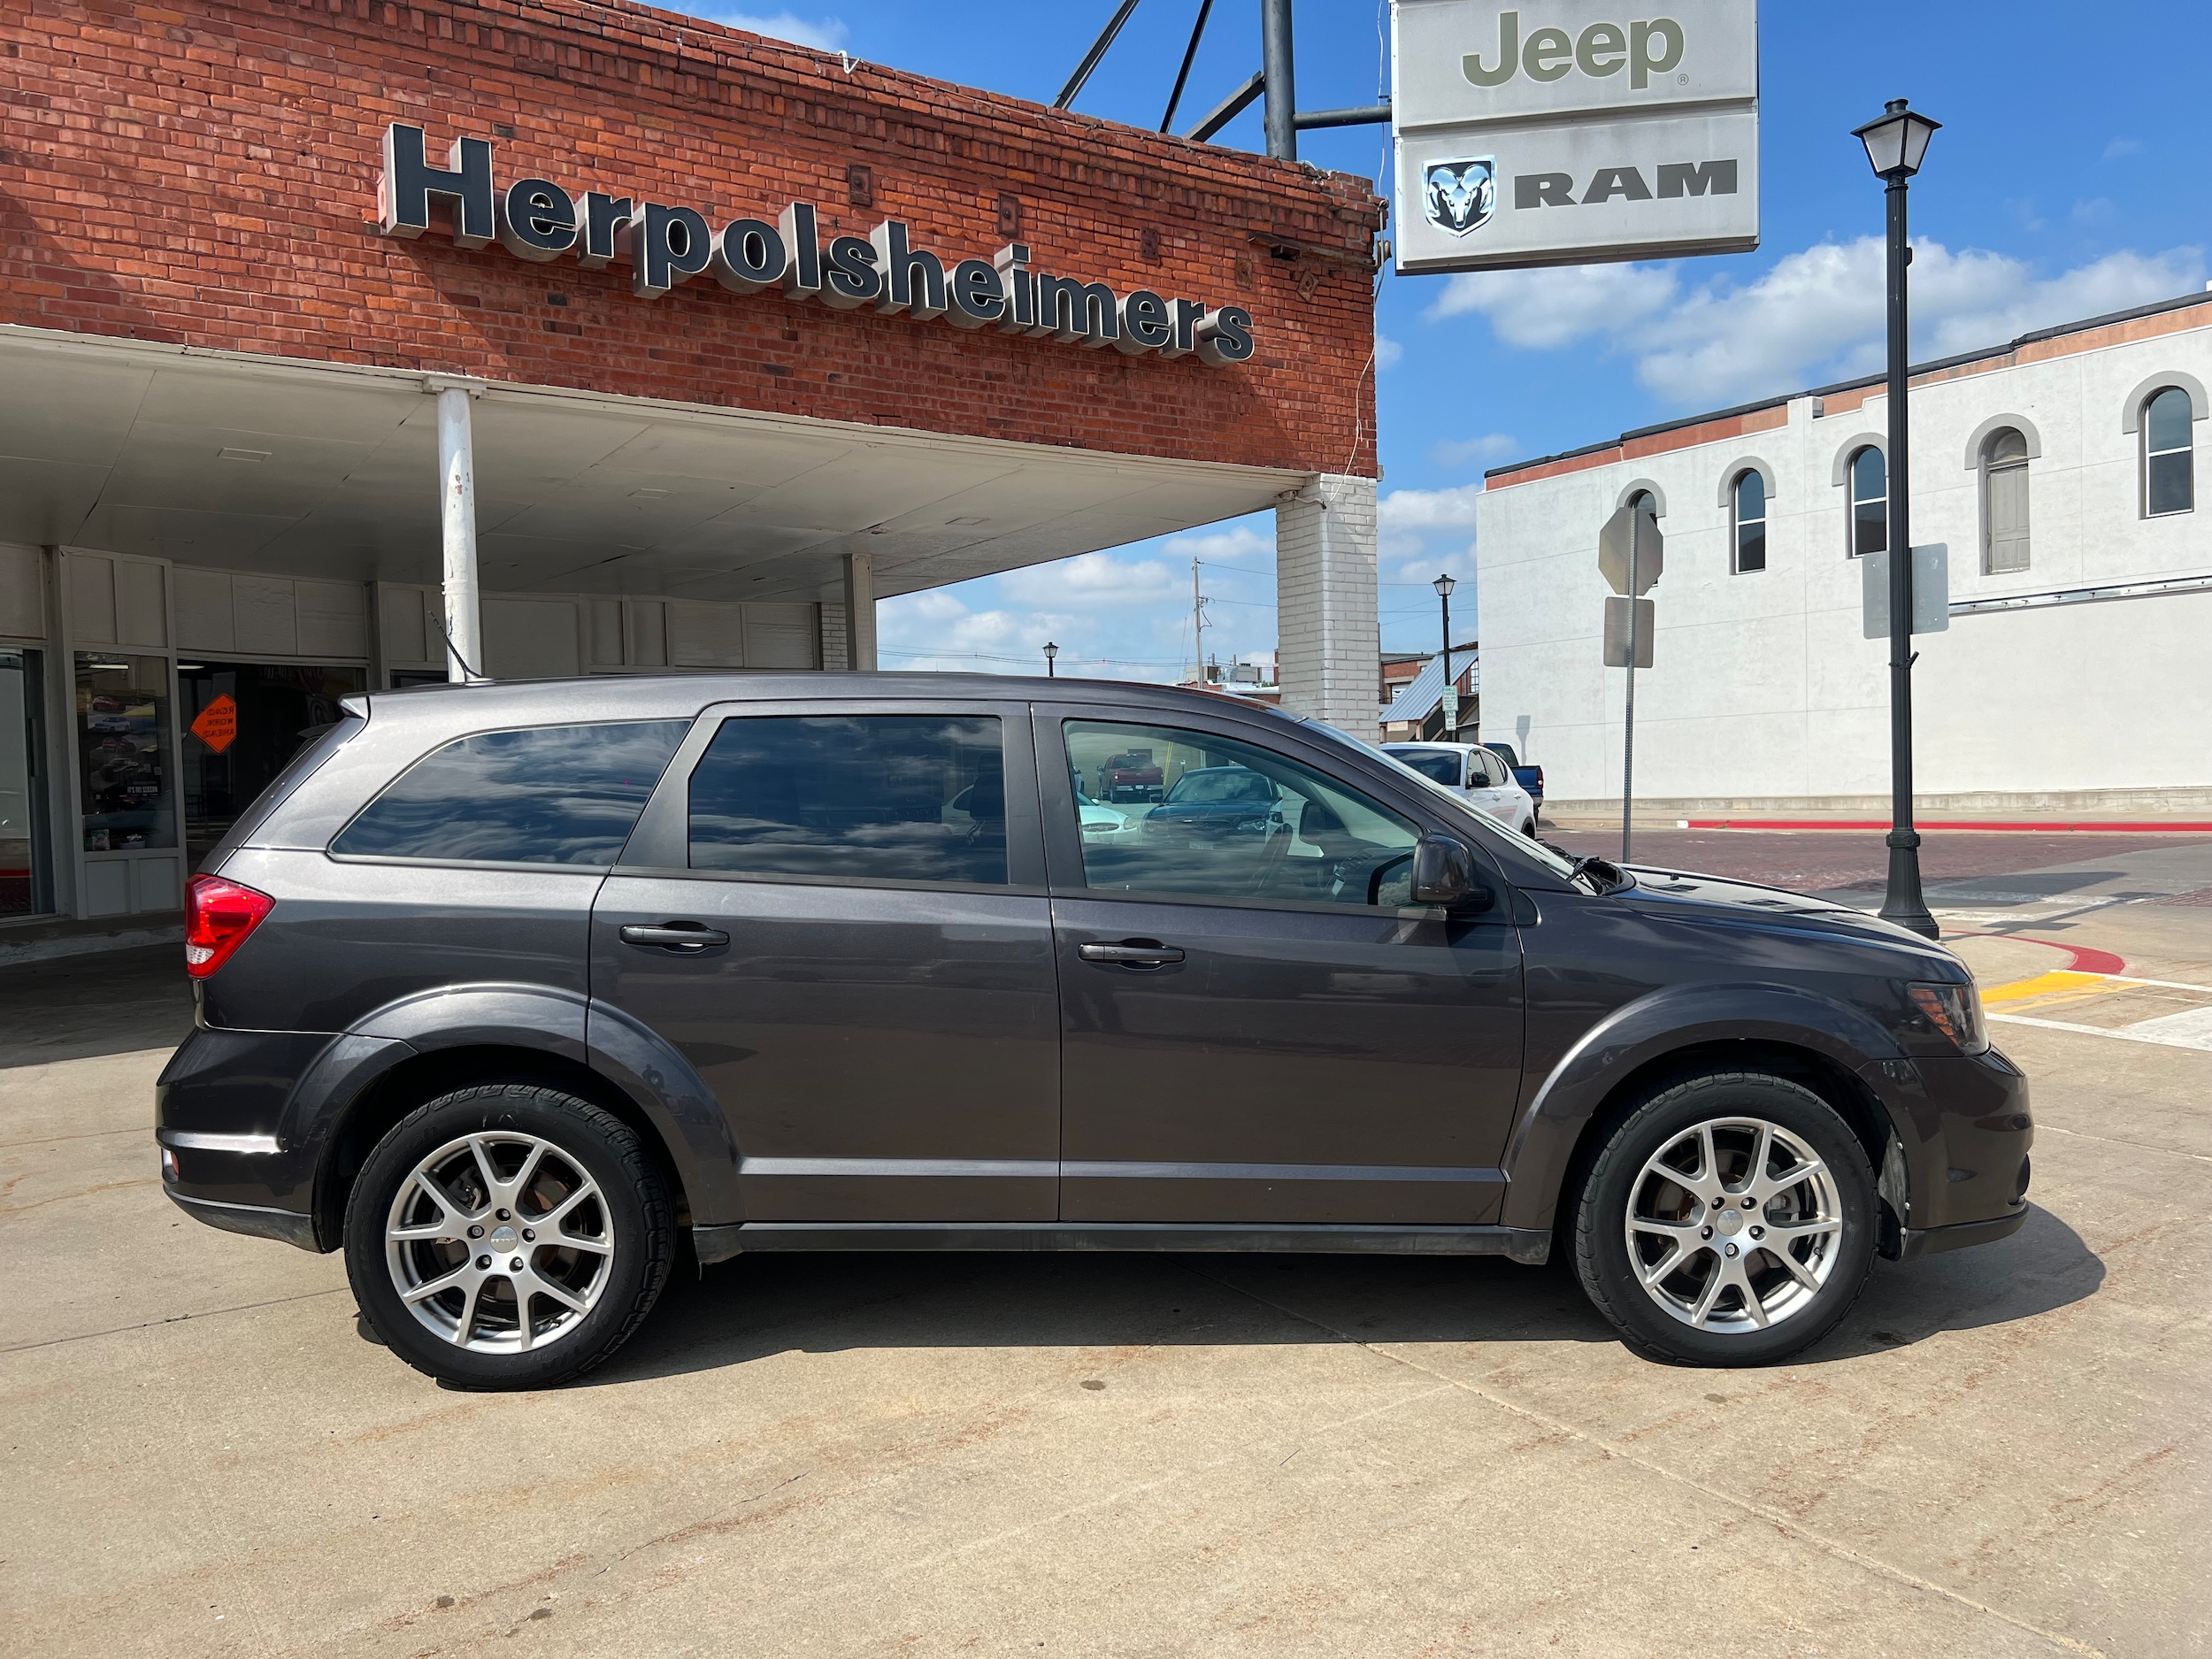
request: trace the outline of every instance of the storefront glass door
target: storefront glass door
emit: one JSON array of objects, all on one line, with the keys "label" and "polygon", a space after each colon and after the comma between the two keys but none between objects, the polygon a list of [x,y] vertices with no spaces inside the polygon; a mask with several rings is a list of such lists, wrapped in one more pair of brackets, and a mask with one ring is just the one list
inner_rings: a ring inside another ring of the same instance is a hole
[{"label": "storefront glass door", "polygon": [[46,913],[53,909],[42,696],[42,654],[36,650],[0,648],[0,918]]},{"label": "storefront glass door", "polygon": [[366,690],[366,671],[360,667],[185,662],[177,666],[184,730],[182,764],[188,857],[193,871],[303,744],[342,718],[341,699]]}]

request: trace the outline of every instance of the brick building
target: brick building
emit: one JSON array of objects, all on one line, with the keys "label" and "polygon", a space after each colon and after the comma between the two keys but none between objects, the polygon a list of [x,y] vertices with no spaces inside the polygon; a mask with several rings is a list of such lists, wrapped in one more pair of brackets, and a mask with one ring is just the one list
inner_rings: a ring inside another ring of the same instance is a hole
[{"label": "brick building", "polygon": [[0,912],[114,916],[172,910],[193,860],[343,694],[451,675],[634,673],[687,667],[873,667],[873,601],[1273,507],[1279,515],[1285,701],[1349,726],[1371,722],[1375,653],[1372,268],[1382,208],[1365,180],[1123,127],[627,4],[580,0],[177,0],[164,5],[44,0],[0,19],[0,701],[23,710],[0,740]]}]

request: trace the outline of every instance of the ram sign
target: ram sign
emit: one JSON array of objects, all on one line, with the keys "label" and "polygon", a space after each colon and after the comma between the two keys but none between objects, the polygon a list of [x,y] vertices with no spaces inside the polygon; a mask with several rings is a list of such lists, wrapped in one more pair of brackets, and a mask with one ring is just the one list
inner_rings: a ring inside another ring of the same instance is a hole
[{"label": "ram sign", "polygon": [[1757,0],[1394,0],[1394,119],[1398,163],[1394,234],[1399,271],[1409,273],[1540,265],[1749,250],[1759,243]]}]

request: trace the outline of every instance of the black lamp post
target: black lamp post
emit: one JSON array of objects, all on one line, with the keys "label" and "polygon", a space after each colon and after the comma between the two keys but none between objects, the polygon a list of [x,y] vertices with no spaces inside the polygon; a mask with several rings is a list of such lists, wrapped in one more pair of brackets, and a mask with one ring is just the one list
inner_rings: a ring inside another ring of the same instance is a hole
[{"label": "black lamp post", "polygon": [[1932,939],[1940,932],[1923,897],[1918,854],[1921,840],[1914,826],[1911,703],[1912,557],[1910,549],[1908,396],[1908,187],[1920,167],[1932,135],[1940,124],[1909,109],[1906,99],[1889,100],[1883,115],[1853,131],[1863,142],[1872,168],[1886,185],[1887,431],[1888,561],[1892,714],[1893,826],[1888,835],[1887,890],[1880,916]]},{"label": "black lamp post", "polygon": [[1056,643],[1048,641],[1042,648],[1048,664],[1048,678],[1056,678],[1056,659],[1059,649]]},{"label": "black lamp post", "polygon": [[1448,741],[1455,740],[1456,712],[1452,695],[1454,686],[1450,658],[1449,598],[1456,585],[1454,578],[1447,572],[1439,575],[1431,585],[1439,595],[1441,608],[1443,684],[1440,705],[1444,713],[1443,739]]}]

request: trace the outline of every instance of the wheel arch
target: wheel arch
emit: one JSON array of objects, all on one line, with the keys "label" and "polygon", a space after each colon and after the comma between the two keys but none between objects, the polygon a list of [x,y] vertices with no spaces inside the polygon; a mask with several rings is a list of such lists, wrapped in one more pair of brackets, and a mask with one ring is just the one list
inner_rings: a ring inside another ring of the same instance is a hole
[{"label": "wheel arch", "polygon": [[561,1089],[611,1113],[636,1133],[668,1185],[679,1227],[688,1227],[692,1219],[691,1194],[685,1171],[651,1116],[611,1081],[573,1057],[539,1048],[486,1041],[414,1052],[384,1070],[357,1094],[329,1129],[316,1173],[314,1212],[317,1240],[326,1252],[340,1248],[350,1193],[373,1148],[409,1113],[442,1094],[474,1085],[497,1081],[531,1083]]},{"label": "wheel arch", "polygon": [[[1894,1041],[1862,1012],[1794,987],[1706,986],[1659,994],[1618,1010],[1593,1028],[1558,1061],[1519,1115],[1503,1161],[1509,1182],[1502,1219],[1509,1225],[1552,1230],[1608,1134],[1653,1090],[1694,1074],[1719,1071],[1764,1071],[1799,1082],[1835,1110],[1862,1144],[1882,1187],[1886,1207],[1903,1212],[1902,1162],[1893,1154],[1898,1133],[1894,1109],[1868,1080],[1866,1071],[1898,1057]],[[1882,1239],[1886,1254],[1895,1221],[1885,1213]]]}]

